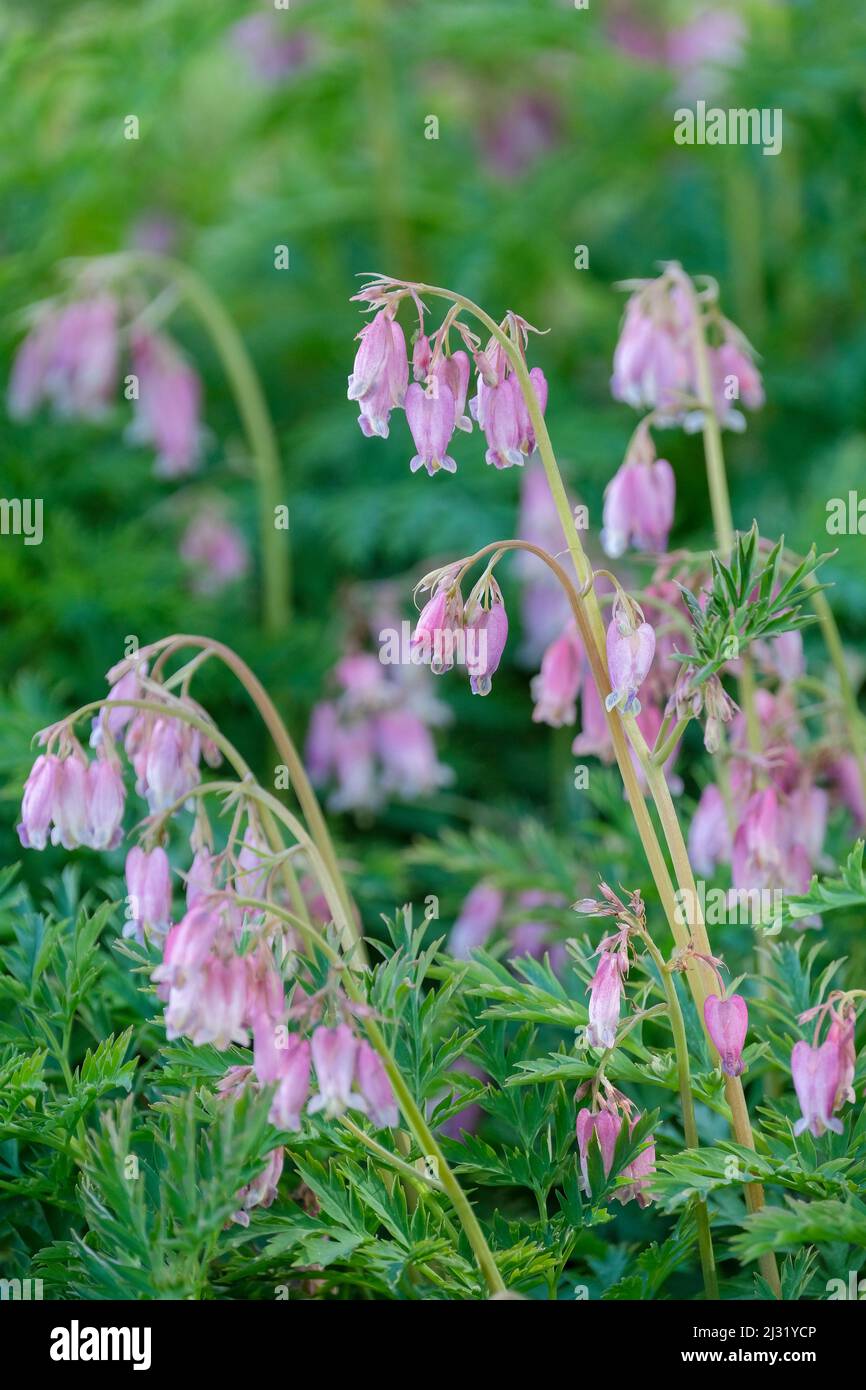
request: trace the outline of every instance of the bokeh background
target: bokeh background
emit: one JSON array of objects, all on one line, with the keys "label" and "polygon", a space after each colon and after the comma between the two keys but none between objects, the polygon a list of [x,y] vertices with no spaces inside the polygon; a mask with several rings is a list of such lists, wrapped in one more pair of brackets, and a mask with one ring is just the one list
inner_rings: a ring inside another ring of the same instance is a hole
[{"label": "bokeh background", "polygon": [[[360,272],[379,271],[459,288],[499,318],[510,307],[545,331],[531,346],[551,385],[547,419],[570,487],[598,526],[603,489],[620,462],[636,416],[609,397],[610,366],[623,300],[616,281],[650,274],[666,258],[719,279],[724,307],[760,353],[768,402],[742,435],[726,437],[735,519],[802,549],[840,547],[829,571],[832,602],[852,654],[863,640],[866,606],[862,538],[826,536],[826,501],[862,484],[866,459],[865,17],[844,0],[742,0],[729,7],[687,0],[593,0],[585,11],[566,0],[292,0],[290,10],[232,0],[43,0],[0,5],[2,379],[6,381],[27,306],[58,292],[62,262],[140,247],[164,251],[197,270],[233,315],[256,365],[278,433],[293,555],[294,614],[283,632],[261,631],[255,489],[234,406],[211,341],[181,303],[170,329],[203,378],[208,443],[199,473],[173,483],[154,477],[149,454],[125,441],[125,403],[97,426],[39,417],[22,425],[0,408],[0,497],[43,497],[46,535],[39,547],[0,537],[0,862],[20,857],[14,826],[34,728],[104,690],[103,678],[131,633],[144,643],[176,629],[209,634],[234,644],[265,681],[300,739],[363,615],[382,603],[410,615],[412,586],[427,568],[516,531],[521,475],[486,468],[478,432],[456,438],[457,476],[409,475],[409,432],[395,415],[389,441],[363,439],[345,392],[360,318],[350,301]],[[387,798],[373,810],[334,814],[367,924],[405,899],[442,892],[446,917],[492,856],[534,856],[537,887],[560,888],[549,841],[620,796],[599,771],[590,800],[572,791],[571,731],[533,726],[516,579],[503,570],[514,635],[491,697],[476,700],[457,674],[435,685],[452,718],[434,736],[454,782],[429,798]],[[717,105],[782,108],[785,144],[775,159],[755,147],[676,147],[673,111],[699,97]],[[200,594],[179,549],[190,519],[213,504],[240,530],[252,557],[249,573],[214,593]],[[660,437],[678,475],[675,546],[706,547],[711,534],[700,441],[673,433]],[[202,696],[256,767],[269,751],[240,695],[211,671]],[[24,876],[57,873],[67,854],[25,855]],[[84,881],[98,884],[106,859],[82,850],[75,858]],[[126,116],[139,117],[140,138],[124,139]],[[289,269],[274,268],[276,245],[289,247]],[[575,247],[588,248],[588,268],[575,268]]]}]

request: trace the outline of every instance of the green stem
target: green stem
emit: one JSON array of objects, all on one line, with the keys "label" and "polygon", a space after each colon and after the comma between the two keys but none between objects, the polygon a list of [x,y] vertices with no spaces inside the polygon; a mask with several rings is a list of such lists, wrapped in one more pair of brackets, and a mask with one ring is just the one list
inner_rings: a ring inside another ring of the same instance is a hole
[{"label": "green stem", "polygon": [[291,616],[291,580],[288,532],[276,528],[277,508],[284,504],[280,456],[274,427],[263,391],[250,355],[234,321],[220,300],[201,276],[182,263],[152,252],[129,252],[122,259],[166,278],[177,287],[204,324],[218,354],[230,386],[245,434],[250,457],[257,476],[263,595],[263,619],[265,630],[274,635],[284,631]]},{"label": "green stem", "polygon": [[[685,1140],[688,1148],[694,1150],[700,1148],[691,1087],[689,1053],[684,1021],[674,979],[648,931],[641,931],[640,936],[657,968],[668,1005],[668,1012],[677,1063],[677,1070]],[[719,1291],[707,1204],[704,1199],[696,1198],[694,1206],[698,1242],[706,1299],[711,1300],[719,1299]]]}]

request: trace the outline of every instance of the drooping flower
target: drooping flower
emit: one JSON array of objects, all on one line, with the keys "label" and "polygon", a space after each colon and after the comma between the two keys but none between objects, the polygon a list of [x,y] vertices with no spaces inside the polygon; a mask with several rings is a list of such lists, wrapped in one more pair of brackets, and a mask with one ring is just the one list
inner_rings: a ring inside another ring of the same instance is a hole
[{"label": "drooping flower", "polygon": [[689,827],[688,844],[689,857],[697,874],[706,878],[711,877],[719,863],[731,861],[732,841],[724,798],[719,788],[711,782],[704,788]]},{"label": "drooping flower", "polygon": [[171,878],[169,861],[164,849],[159,845],[149,852],[136,845],[131,848],[126,858],[125,871],[129,912],[123,931],[123,936],[133,936],[140,942],[151,936],[162,939],[169,929],[171,913]]},{"label": "drooping flower", "polygon": [[117,302],[111,295],[99,294],[61,306],[53,306],[43,312],[20,347],[13,366],[8,393],[8,410],[13,419],[28,419],[47,401],[58,416],[96,420],[105,414],[117,385],[119,355]]},{"label": "drooping flower", "polygon": [[358,1047],[356,1067],[358,1086],[366,1104],[366,1112],[373,1125],[378,1128],[393,1127],[399,1123],[399,1111],[391,1083],[380,1057],[368,1042],[362,1040]]},{"label": "drooping flower", "polygon": [[66,851],[89,843],[89,834],[87,796],[88,772],[86,761],[75,751],[61,761],[56,773],[53,820],[54,826],[51,837],[52,845],[61,844]]},{"label": "drooping flower", "polygon": [[581,695],[581,730],[572,742],[572,751],[576,756],[592,755],[597,756],[605,762],[610,762],[614,755],[612,738],[604,705],[594,680],[583,680]]},{"label": "drooping flower", "polygon": [[429,392],[416,382],[410,384],[405,395],[405,412],[417,452],[410,462],[410,469],[413,473],[424,467],[430,476],[441,470],[452,473],[456,471],[456,461],[446,453],[456,425],[455,398],[447,384],[441,381],[434,383],[437,389]]},{"label": "drooping flower", "polygon": [[179,550],[181,558],[193,572],[192,588],[202,596],[215,596],[248,572],[250,562],[249,551],[243,534],[222,515],[218,508],[206,507],[192,519],[181,540]]},{"label": "drooping flower", "polygon": [[359,426],[365,435],[388,438],[390,412],[403,404],[407,392],[409,369],[404,334],[389,307],[380,310],[359,334],[360,344],[349,380],[348,399],[358,402],[360,410]]},{"label": "drooping flower", "polygon": [[24,785],[21,818],[17,831],[22,846],[39,850],[45,849],[55,811],[61,763],[59,758],[52,754],[40,754],[36,759]]},{"label": "drooping flower", "polygon": [[459,589],[451,585],[447,578],[443,578],[419,615],[411,640],[412,650],[418,649],[425,664],[429,664],[432,673],[438,675],[453,668],[458,637],[463,628],[463,602]]},{"label": "drooping flower", "polygon": [[811,867],[807,850],[802,842],[792,838],[793,827],[786,819],[780,798],[775,788],[771,786],[757,792],[749,799],[734,837],[732,860],[733,881],[735,889],[748,892],[772,889],[796,892],[806,892],[811,876]]},{"label": "drooping flower", "polygon": [[459,914],[453,925],[449,938],[448,949],[455,959],[468,959],[472,950],[485,944],[498,922],[504,908],[504,894],[492,884],[481,882],[472,889],[464,901]]},{"label": "drooping flower", "polygon": [[605,490],[601,541],[606,554],[615,558],[621,556],[630,545],[641,551],[665,551],[673,522],[676,485],[673,470],[666,459],[647,461],[637,459],[624,461]]},{"label": "drooping flower", "polygon": [[353,1089],[358,1041],[348,1024],[342,1023],[335,1028],[317,1027],[312,1036],[312,1055],[319,1091],[308,1104],[309,1114],[321,1112],[329,1119],[339,1116],[349,1108],[366,1110],[365,1098]]},{"label": "drooping flower", "polygon": [[[137,733],[132,742],[135,751],[133,763],[138,776],[136,791],[146,798],[152,814],[166,810],[190,792],[200,782],[199,763],[201,739],[197,731],[180,719],[161,716],[152,721],[143,721],[139,727],[135,720],[129,734]],[[130,737],[128,737],[126,750],[130,753]]]},{"label": "drooping flower", "polygon": [[853,1009],[849,1011],[833,1011],[827,1037],[837,1048],[839,1059],[839,1076],[833,1106],[834,1114],[847,1102],[853,1103],[856,1099],[853,1083],[856,1065],[855,1026],[855,1015]]},{"label": "drooping flower", "polygon": [[638,623],[633,613],[622,603],[615,601],[613,615],[607,630],[607,657],[611,687],[611,691],[604,703],[608,711],[618,707],[626,714],[639,714],[641,708],[638,692],[651,667],[655,649],[655,634],[651,625],[645,621]]},{"label": "drooping flower", "polygon": [[614,1109],[604,1106],[596,1112],[584,1107],[578,1112],[576,1122],[576,1133],[580,1159],[581,1185],[585,1195],[592,1196],[588,1167],[588,1160],[591,1142],[594,1137],[602,1158],[604,1177],[609,1178],[612,1167],[616,1145],[622,1122],[620,1115]]},{"label": "drooping flower", "polygon": [[709,350],[715,410],[720,424],[727,428],[739,431],[745,430],[746,420],[736,406],[739,401],[750,410],[761,409],[765,399],[761,377],[745,344],[732,325],[728,325],[731,336],[720,346]]},{"label": "drooping flower", "polygon": [[[635,1199],[640,1207],[644,1208],[650,1204],[652,1199],[648,1192],[648,1180],[655,1169],[655,1146],[653,1141],[647,1142],[634,1159],[623,1168],[621,1176],[631,1180],[627,1186],[618,1186],[612,1194],[613,1199],[624,1205]],[[629,1133],[632,1134],[640,1116],[636,1115],[629,1122]]]},{"label": "drooping flower", "polygon": [[[517,402],[518,428],[518,447],[521,453],[526,456],[532,454],[536,447],[535,430],[523,392],[515,379]],[[541,414],[545,413],[548,396],[548,384],[541,368],[533,367],[529,373],[531,387]]]},{"label": "drooping flower", "polygon": [[664,275],[629,297],[619,338],[615,351],[611,389],[614,398],[639,408],[649,408],[662,413],[665,420],[673,421],[682,417],[684,399],[691,393],[694,374],[690,337],[692,320],[691,310],[683,290]]},{"label": "drooping flower", "polygon": [[547,648],[542,659],[540,673],[531,681],[531,691],[535,706],[532,717],[534,722],[543,722],[555,728],[575,723],[576,717],[576,700],[580,689],[585,656],[575,628],[569,627]]},{"label": "drooping flower", "polygon": [[710,1039],[719,1053],[722,1069],[727,1075],[735,1077],[741,1074],[745,1066],[742,1055],[744,1042],[748,1028],[748,1011],[745,999],[739,994],[721,998],[714,993],[706,998],[704,1005],[704,1019]]},{"label": "drooping flower", "polygon": [[284,1054],[277,1080],[277,1086],[269,1113],[269,1121],[279,1129],[293,1132],[301,1129],[301,1112],[309,1096],[311,1065],[311,1043],[292,1034]]},{"label": "drooping flower", "polygon": [[187,908],[191,908],[213,893],[216,881],[215,876],[215,868],[213,858],[207,849],[201,848],[196,851],[186,879],[186,902]]},{"label": "drooping flower", "polygon": [[154,471],[162,478],[178,478],[194,472],[199,465],[204,435],[200,421],[201,385],[198,375],[182,356],[176,346],[164,335],[137,330],[132,337],[133,368],[138,384],[134,418],[127,434],[131,442],[153,447],[156,452]]},{"label": "drooping flower", "polygon": [[488,447],[485,456],[486,462],[499,469],[523,465],[523,454],[520,449],[522,421],[521,398],[520,389],[515,376],[505,376],[494,386],[487,386],[479,380],[478,393],[470,405],[473,414],[485,435]]},{"label": "drooping flower", "polygon": [[804,1040],[798,1041],[792,1049],[791,1066],[794,1085],[802,1116],[794,1125],[794,1133],[797,1137],[807,1129],[818,1139],[827,1128],[840,1135],[843,1131],[842,1122],[833,1116],[833,1111],[838,1091],[841,1071],[839,1042],[829,1036],[822,1045],[814,1047]]},{"label": "drooping flower", "polygon": [[108,757],[97,757],[88,765],[86,790],[87,810],[87,843],[95,850],[115,849],[122,837],[122,822],[125,800],[125,790],[121,769],[116,761]]},{"label": "drooping flower", "polygon": [[393,793],[408,800],[428,794],[451,782],[454,775],[452,770],[439,762],[433,737],[421,719],[407,707],[384,712],[375,719],[375,744],[382,766],[382,789],[389,794]]},{"label": "drooping flower", "polygon": [[507,641],[508,631],[508,620],[502,595],[498,585],[492,577],[485,576],[474,589],[467,603],[465,618],[467,634],[467,665],[472,693],[484,696],[491,692],[492,678],[498,668]]},{"label": "drooping flower", "polygon": [[276,1198],[278,1187],[284,1164],[284,1147],[278,1146],[270,1152],[262,1170],[251,1182],[237,1193],[238,1208],[232,1215],[231,1220],[245,1228],[250,1224],[249,1211],[258,1206],[268,1208]]},{"label": "drooping flower", "polygon": [[615,1044],[623,990],[623,977],[628,968],[627,956],[621,951],[601,950],[596,970],[590,985],[590,999],[588,1013],[587,1041],[592,1048],[611,1049]]}]

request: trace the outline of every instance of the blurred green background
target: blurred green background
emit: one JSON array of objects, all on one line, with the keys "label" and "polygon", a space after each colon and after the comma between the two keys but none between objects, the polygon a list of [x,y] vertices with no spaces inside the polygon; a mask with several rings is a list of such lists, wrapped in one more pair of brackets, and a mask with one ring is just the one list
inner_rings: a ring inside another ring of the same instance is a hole
[{"label": "blurred green background", "polygon": [[[379,271],[459,288],[498,318],[510,307],[547,332],[531,346],[550,383],[548,424],[570,487],[598,526],[603,488],[619,464],[636,416],[609,398],[608,381],[622,303],[615,281],[651,274],[665,258],[719,278],[723,307],[760,352],[768,402],[742,436],[726,436],[735,518],[798,547],[840,548],[829,570],[833,606],[852,651],[863,641],[866,592],[862,537],[827,538],[826,501],[862,483],[866,458],[866,200],[862,197],[866,130],[866,19],[844,0],[741,0],[735,7],[657,0],[651,6],[564,0],[340,0],[292,0],[289,11],[233,0],[44,0],[0,6],[2,380],[22,331],[21,310],[59,289],[58,263],[144,245],[162,247],[200,272],[234,317],[258,370],[278,431],[293,550],[295,614],[285,633],[265,638],[259,624],[255,493],[235,410],[211,343],[181,303],[170,328],[203,376],[210,442],[200,474],[173,484],[154,478],[148,453],[124,443],[125,405],[101,425],[60,422],[44,413],[25,426],[0,413],[0,497],[43,497],[46,535],[39,547],[0,537],[0,787],[0,862],[20,856],[13,826],[34,728],[104,690],[103,678],[131,633],[144,643],[176,629],[211,634],[234,644],[265,681],[299,737],[344,643],[356,585],[394,579],[408,616],[412,586],[427,568],[515,531],[520,475],[486,468],[478,432],[456,438],[457,477],[409,475],[410,438],[395,414],[389,441],[363,439],[345,392],[360,318],[350,301],[360,272]],[[473,700],[457,675],[435,687],[457,716],[436,738],[456,784],[424,805],[389,804],[374,818],[337,822],[343,850],[366,870],[361,888],[365,919],[419,889],[393,851],[418,835],[543,815],[564,832],[571,814],[590,814],[570,793],[570,735],[530,724],[529,670],[519,667],[516,589],[505,580],[515,635],[491,698]],[[213,598],[193,594],[177,545],[191,512],[218,496],[254,551],[254,574]],[[756,147],[676,147],[673,111],[701,96],[718,105],[782,108],[784,149],[773,159]],[[675,546],[705,546],[711,535],[700,441],[673,432],[660,438],[678,476]],[[208,671],[202,698],[258,767],[267,749],[246,705],[226,680]],[[24,856],[30,879],[67,855]],[[274,269],[274,247],[289,247],[290,269]],[[126,116],[139,117],[140,139],[124,139]],[[575,268],[575,247],[588,247],[588,268]],[[96,874],[97,856],[76,856]]]}]

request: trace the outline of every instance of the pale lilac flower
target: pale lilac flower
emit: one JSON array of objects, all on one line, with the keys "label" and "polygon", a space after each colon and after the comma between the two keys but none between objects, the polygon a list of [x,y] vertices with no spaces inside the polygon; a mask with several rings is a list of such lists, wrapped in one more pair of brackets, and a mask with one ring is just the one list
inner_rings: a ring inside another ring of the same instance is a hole
[{"label": "pale lilac flower", "polygon": [[151,814],[166,810],[189,793],[200,781],[198,763],[202,743],[197,731],[178,719],[170,717],[158,717],[150,726],[140,753],[135,762],[138,778],[137,791],[147,799]]},{"label": "pale lilac flower", "polygon": [[449,936],[448,949],[454,958],[460,960],[469,959],[472,949],[484,946],[500,918],[504,904],[504,897],[501,891],[492,884],[482,882],[476,885],[467,896],[453,925]]},{"label": "pale lilac flower", "polygon": [[285,82],[309,64],[312,50],[311,36],[303,31],[291,33],[284,32],[275,15],[263,13],[249,16],[232,25],[228,36],[232,48],[245,62],[252,78],[265,86],[275,86]]},{"label": "pale lilac flower", "polygon": [[733,884],[736,889],[750,891],[772,889],[801,893],[807,891],[811,876],[811,867],[808,853],[802,841],[790,838],[793,827],[786,823],[777,791],[771,786],[755,793],[748,802],[735,834],[732,857]]},{"label": "pale lilac flower", "polygon": [[245,1229],[250,1223],[249,1211],[258,1206],[268,1208],[275,1200],[284,1163],[284,1147],[277,1147],[270,1152],[261,1173],[235,1195],[240,1207],[232,1215],[231,1220]]},{"label": "pale lilac flower", "polygon": [[655,634],[651,625],[645,621],[638,624],[624,607],[615,603],[614,613],[607,630],[607,657],[611,687],[611,691],[605,701],[606,710],[620,708],[624,714],[639,714],[641,706],[638,697],[638,692],[650,669],[655,651]]},{"label": "pale lilac flower", "polygon": [[492,677],[497,670],[507,641],[508,631],[508,620],[501,594],[495,582],[491,580],[491,603],[487,608],[481,606],[480,601],[470,602],[467,606],[467,665],[472,693],[484,696],[490,693],[492,686]]},{"label": "pale lilac flower", "polygon": [[273,857],[257,824],[250,819],[245,829],[243,841],[237,856],[237,870],[235,876],[236,890],[239,896],[262,899],[266,897],[268,881],[273,867],[272,861]]},{"label": "pale lilac flower", "polygon": [[[523,638],[518,657],[521,663],[530,667],[537,666],[545,650],[569,622],[570,612],[567,598],[561,586],[549,569],[534,556],[520,550],[515,556],[514,565],[521,579],[521,622]],[[543,465],[537,460],[529,461],[521,476],[520,508],[516,532],[519,537],[555,555],[562,545],[562,526],[551,497]]]},{"label": "pale lilac flower", "polygon": [[132,337],[133,370],[138,382],[138,394],[133,421],[127,433],[131,442],[153,447],[156,452],[154,471],[162,478],[178,478],[196,471],[200,461],[203,433],[200,421],[201,385],[198,375],[166,336],[138,330]]},{"label": "pale lilac flower", "polygon": [[466,413],[466,400],[471,370],[469,356],[462,350],[458,350],[448,356],[441,355],[433,371],[439,382],[446,385],[454,399],[455,427],[465,432],[471,432],[472,424],[470,417]]},{"label": "pale lilac flower", "polygon": [[36,759],[24,785],[20,823],[16,829],[22,846],[38,850],[45,849],[55,810],[61,765],[59,758],[52,754],[40,754]]},{"label": "pale lilac flower", "polygon": [[375,720],[375,738],[377,751],[382,764],[382,790],[410,800],[428,794],[453,781],[453,772],[438,761],[434,740],[426,726],[411,710],[404,708],[384,712]]},{"label": "pale lilac flower", "polygon": [[576,1120],[576,1134],[580,1158],[581,1186],[586,1196],[592,1195],[589,1177],[588,1162],[590,1144],[594,1136],[601,1154],[605,1179],[610,1176],[618,1137],[621,1129],[622,1119],[614,1110],[604,1107],[595,1112],[585,1107],[578,1112]]},{"label": "pale lilac flower", "polygon": [[[528,456],[536,449],[535,432],[523,393],[515,377],[518,421],[518,447],[521,453]],[[538,367],[530,369],[529,376],[533,392],[542,415],[545,413],[548,396],[548,385],[542,370]]]},{"label": "pale lilac flower", "polygon": [[576,701],[580,688],[584,664],[584,655],[582,645],[574,628],[570,627],[547,648],[542,659],[541,672],[531,681],[531,691],[535,706],[532,717],[534,722],[542,722],[556,728],[572,724],[576,721]]},{"label": "pale lilac flower", "polygon": [[[115,740],[127,726],[137,712],[132,706],[117,705],[113,707],[101,709],[94,720],[90,743],[96,748],[101,744],[105,728]],[[141,682],[147,674],[147,663],[142,663],[140,667],[133,667],[125,671],[110,687],[107,698],[112,701],[138,700],[143,698],[144,692]],[[109,672],[108,680],[113,673]]]},{"label": "pale lilac flower", "polygon": [[323,1112],[326,1118],[332,1119],[344,1113],[347,1107],[366,1111],[366,1103],[363,1097],[353,1090],[358,1042],[350,1027],[343,1023],[334,1028],[317,1027],[312,1036],[312,1054],[319,1090],[307,1107],[310,1114]]},{"label": "pale lilac flower", "polygon": [[360,346],[356,355],[353,371],[349,378],[348,399],[357,401],[361,412],[359,422],[362,432],[368,436],[388,437],[390,410],[403,405],[407,390],[409,369],[404,336],[390,309],[384,308],[358,334]]},{"label": "pale lilac flower", "polygon": [[381,803],[381,791],[376,773],[375,721],[371,719],[361,719],[337,727],[334,744],[334,770],[338,785],[329,799],[329,806],[336,811],[374,810]]},{"label": "pale lilac flower", "polygon": [[[551,922],[531,917],[514,923],[508,934],[514,955],[529,955],[540,960],[546,952],[551,935],[556,929]],[[527,912],[547,907],[563,909],[568,905],[563,895],[535,889],[522,891],[518,896],[517,904],[520,909]],[[549,950],[551,967],[557,974],[567,959],[564,944],[555,942]]]},{"label": "pale lilac flower", "polygon": [[837,1047],[839,1059],[839,1077],[833,1107],[834,1112],[839,1111],[846,1102],[854,1103],[856,1099],[853,1083],[856,1066],[855,1015],[853,1009],[849,1012],[838,1013],[834,1009],[827,1039]]},{"label": "pale lilac flower", "polygon": [[391,1083],[380,1057],[367,1041],[362,1040],[358,1047],[356,1066],[358,1087],[366,1103],[366,1111],[371,1122],[376,1128],[395,1127],[399,1122],[399,1111]]},{"label": "pale lilac flower", "polygon": [[182,560],[194,571],[193,588],[202,596],[214,596],[248,572],[250,562],[249,551],[243,534],[214,508],[206,508],[193,518],[181,539],[180,554]]},{"label": "pale lilac flower", "polygon": [[169,928],[171,915],[171,878],[169,860],[161,845],[148,852],[134,845],[126,856],[125,875],[130,914],[123,930],[124,937],[133,936],[141,943],[149,936],[164,937]]},{"label": "pale lilac flower", "polygon": [[858,761],[855,755],[848,753],[843,753],[833,760],[829,770],[835,796],[848,811],[853,819],[856,830],[861,831],[866,827],[866,801]]},{"label": "pale lilac flower", "polygon": [[794,1126],[794,1135],[798,1136],[808,1129],[814,1137],[819,1138],[827,1128],[838,1134],[843,1133],[843,1123],[832,1115],[839,1087],[841,1068],[840,1048],[837,1039],[829,1037],[820,1047],[814,1047],[805,1041],[798,1041],[792,1049],[791,1060],[792,1076],[802,1115]]},{"label": "pale lilac flower", "polygon": [[116,300],[111,296],[102,294],[62,306],[53,306],[42,314],[22,344],[14,362],[8,392],[8,410],[13,419],[29,419],[45,400],[58,416],[97,419],[105,414],[117,384],[119,354]]},{"label": "pale lilac flower", "polygon": [[301,1129],[301,1112],[309,1096],[311,1064],[311,1043],[291,1034],[288,1047],[283,1049],[276,1089],[269,1114],[270,1123],[280,1130],[296,1132]]},{"label": "pale lilac flower", "polygon": [[213,859],[208,849],[200,848],[195,853],[186,881],[186,899],[187,909],[191,908],[213,893],[215,886],[215,871]]},{"label": "pale lilac flower", "polygon": [[604,704],[593,679],[583,680],[581,695],[581,730],[572,742],[572,752],[578,756],[591,755],[598,756],[603,762],[610,762],[614,755],[612,738]]},{"label": "pale lilac flower", "polygon": [[623,991],[623,976],[627,971],[627,960],[622,952],[603,950],[600,954],[598,965],[590,985],[590,998],[588,1014],[587,1041],[592,1048],[611,1049],[615,1044]]},{"label": "pale lilac flower", "polygon": [[520,389],[515,377],[510,375],[503,378],[494,386],[487,386],[480,380],[478,384],[478,393],[470,405],[473,415],[484,432],[488,446],[485,456],[486,462],[499,469],[523,465],[523,455],[520,448],[522,422]]},{"label": "pale lilac flower", "polygon": [[673,522],[675,498],[675,478],[670,463],[663,458],[648,462],[634,460],[623,463],[607,487],[605,494],[601,540],[606,554],[615,558],[621,556],[630,544],[640,551],[665,551]]},{"label": "pale lilac flower", "polygon": [[51,837],[52,845],[61,844],[64,849],[70,850],[88,843],[89,836],[87,796],[88,777],[87,764],[78,752],[73,752],[61,762],[56,773],[53,821],[54,825]]},{"label": "pale lilac flower", "polygon": [[432,673],[437,676],[453,668],[458,635],[463,625],[463,604],[459,590],[450,590],[447,581],[442,581],[419,615],[411,640],[411,648],[420,648],[425,664],[429,664]]},{"label": "pale lilac flower", "polygon": [[691,318],[684,296],[660,279],[629,299],[615,352],[611,390],[614,397],[637,408],[647,408],[662,411],[671,421],[682,417],[684,398],[691,393],[694,374],[690,342]]},{"label": "pale lilac flower", "polygon": [[709,1037],[719,1053],[722,1069],[728,1076],[738,1077],[744,1070],[743,1047],[748,1027],[748,1011],[745,999],[739,993],[722,998],[712,993],[706,999],[704,1005],[704,1019]]},{"label": "pale lilac flower", "polygon": [[115,849],[122,837],[122,822],[125,799],[125,790],[121,769],[116,762],[106,757],[97,757],[90,764],[87,770],[86,798],[87,802],[87,843],[95,850]]},{"label": "pale lilac flower", "polygon": [[482,127],[482,144],[485,161],[492,172],[503,179],[514,180],[525,174],[534,163],[556,143],[559,125],[559,110],[549,95],[538,92],[519,95],[503,106],[497,101],[492,121]]},{"label": "pale lilac flower", "polygon": [[689,828],[688,843],[689,857],[697,874],[706,878],[711,877],[719,863],[730,861],[732,850],[732,838],[724,798],[719,788],[710,782],[703,790]]},{"label": "pale lilac flower", "polygon": [[[634,1159],[624,1167],[620,1176],[631,1179],[629,1186],[618,1186],[612,1194],[613,1199],[624,1205],[633,1199],[638,1202],[639,1207],[644,1208],[651,1204],[652,1198],[648,1192],[648,1179],[655,1170],[655,1143],[651,1141],[645,1145]],[[631,1135],[640,1117],[635,1115],[629,1122],[629,1132]]]},{"label": "pale lilac flower", "polygon": [[223,1051],[233,1042],[247,1044],[248,1036],[245,1021],[247,1010],[247,971],[243,957],[231,953],[226,960],[218,956],[209,956],[197,972],[178,986],[172,987],[165,1013],[166,1037],[171,1040],[186,1034],[196,1046],[210,1044]]},{"label": "pale lilac flower", "polygon": [[455,398],[445,382],[437,382],[435,391],[429,392],[416,382],[408,386],[405,396],[405,412],[417,452],[410,462],[410,471],[415,472],[423,466],[431,477],[440,470],[456,472],[456,462],[448,455],[447,450],[455,428]]},{"label": "pale lilac flower", "polygon": [[324,784],[330,777],[334,768],[335,762],[338,722],[337,707],[330,701],[320,701],[312,709],[305,747],[305,764],[312,782],[317,786]]}]

